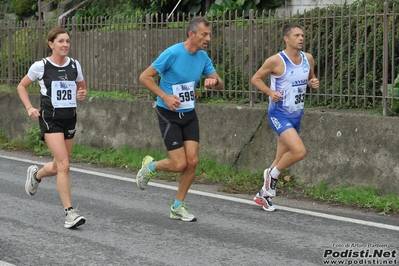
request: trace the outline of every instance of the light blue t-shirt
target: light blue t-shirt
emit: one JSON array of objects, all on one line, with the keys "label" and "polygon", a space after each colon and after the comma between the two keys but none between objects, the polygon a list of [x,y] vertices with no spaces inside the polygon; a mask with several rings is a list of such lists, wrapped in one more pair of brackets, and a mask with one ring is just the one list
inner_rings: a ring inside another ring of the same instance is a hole
[{"label": "light blue t-shirt", "polygon": [[[169,95],[177,95],[181,100],[180,108],[177,109],[176,112],[187,112],[193,110],[195,106],[195,88],[202,75],[207,76],[211,75],[216,71],[208,55],[204,50],[200,50],[193,54],[188,52],[183,42],[171,46],[161,53],[157,59],[151,64],[154,68],[161,76],[159,87]],[[166,109],[170,110],[159,96],[157,99],[157,105]]]},{"label": "light blue t-shirt", "polygon": [[278,54],[283,60],[285,67],[284,73],[280,76],[271,75],[270,78],[271,83],[270,88],[274,91],[281,92],[282,98],[279,102],[274,102],[269,98],[269,116],[284,117],[289,118],[300,117],[303,113],[305,99],[307,86],[310,70],[310,66],[305,54],[301,51],[302,61],[298,66],[294,64],[283,51],[278,53]]}]

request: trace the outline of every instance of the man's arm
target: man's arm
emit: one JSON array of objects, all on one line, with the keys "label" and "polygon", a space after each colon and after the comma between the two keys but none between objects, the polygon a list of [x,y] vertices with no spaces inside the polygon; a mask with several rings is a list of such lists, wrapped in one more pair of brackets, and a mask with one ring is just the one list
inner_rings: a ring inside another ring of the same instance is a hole
[{"label": "man's arm", "polygon": [[251,83],[259,90],[263,92],[269,96],[275,102],[279,101],[281,99],[282,95],[278,92],[272,90],[264,83],[264,79],[268,76],[273,73],[275,73],[280,61],[281,61],[277,55],[274,55],[265,60],[265,61],[261,67],[253,76],[251,80]]},{"label": "man's arm", "polygon": [[207,90],[208,88],[215,89],[220,90],[220,89],[224,88],[224,84],[223,79],[222,80],[216,72],[215,72],[208,76],[207,76],[204,82],[204,86]]},{"label": "man's arm", "polygon": [[149,90],[153,93],[160,97],[168,107],[172,110],[176,110],[180,105],[180,100],[177,96],[173,95],[169,95],[158,86],[155,81],[154,77],[158,75],[159,73],[151,66],[150,66],[145,70],[143,71],[139,78],[139,81]]}]

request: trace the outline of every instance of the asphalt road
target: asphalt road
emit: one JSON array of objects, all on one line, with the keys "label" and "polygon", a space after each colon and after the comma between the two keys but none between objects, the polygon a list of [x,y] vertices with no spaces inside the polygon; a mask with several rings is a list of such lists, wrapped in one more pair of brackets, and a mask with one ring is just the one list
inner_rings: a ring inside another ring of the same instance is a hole
[{"label": "asphalt road", "polygon": [[388,217],[349,209],[276,198],[277,212],[267,213],[253,203],[251,195],[228,195],[215,192],[213,186],[194,186],[186,200],[189,210],[197,216],[198,221],[190,223],[169,219],[169,208],[174,199],[176,187],[174,183],[151,182],[145,191],[138,190],[134,181],[135,174],[120,170],[96,168],[89,165],[74,164],[71,172],[73,203],[86,218],[87,223],[76,229],[68,230],[63,227],[64,220],[63,211],[56,187],[56,178],[47,178],[40,184],[37,194],[33,196],[27,195],[24,189],[27,167],[32,164],[41,165],[49,159],[33,157],[21,153],[0,151],[0,265],[191,265],[305,265],[331,265],[335,259],[337,265],[378,265],[384,261],[388,265],[399,265],[398,255],[399,247],[399,220],[394,217]]}]

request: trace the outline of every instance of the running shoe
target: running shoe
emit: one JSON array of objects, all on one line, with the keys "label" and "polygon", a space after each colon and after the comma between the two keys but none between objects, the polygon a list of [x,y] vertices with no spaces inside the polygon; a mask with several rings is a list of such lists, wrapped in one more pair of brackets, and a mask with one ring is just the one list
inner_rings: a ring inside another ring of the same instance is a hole
[{"label": "running shoe", "polygon": [[185,205],[185,203],[183,203],[176,209],[175,210],[173,204],[171,205],[170,218],[173,219],[185,221],[189,222],[198,220],[197,219],[194,215],[189,213]]},{"label": "running shoe", "polygon": [[36,165],[31,165],[33,166],[29,166],[27,170],[27,176],[25,186],[26,193],[29,195],[34,195],[36,192],[39,185],[39,183],[35,178],[38,168]]},{"label": "running shoe", "polygon": [[271,168],[270,170],[269,168],[264,170],[264,186],[266,190],[263,191],[263,193],[270,197],[275,197],[276,195],[276,186],[278,179],[272,177],[270,174]]},{"label": "running shoe", "polygon": [[274,205],[272,204],[271,199],[270,197],[266,196],[267,197],[260,196],[260,195],[259,191],[254,198],[254,202],[258,205],[263,207],[262,208],[266,211],[275,211],[276,209]]},{"label": "running shoe", "polygon": [[86,220],[85,219],[85,218],[77,213],[75,209],[72,209],[68,211],[67,210],[66,214],[64,227],[70,229],[84,224]]},{"label": "running shoe", "polygon": [[151,171],[149,168],[150,162],[151,164],[154,160],[154,158],[150,156],[147,155],[143,160],[141,169],[138,172],[136,178],[136,183],[138,187],[142,190],[144,190],[146,187],[151,178],[155,173],[151,172]]}]

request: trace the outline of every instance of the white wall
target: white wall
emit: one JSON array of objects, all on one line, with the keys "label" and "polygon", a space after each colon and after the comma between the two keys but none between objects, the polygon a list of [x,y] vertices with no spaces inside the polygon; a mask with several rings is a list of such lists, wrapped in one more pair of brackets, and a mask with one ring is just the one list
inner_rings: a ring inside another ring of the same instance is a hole
[{"label": "white wall", "polygon": [[347,3],[349,4],[354,2],[354,0],[289,0],[285,1],[285,6],[278,8],[279,12],[283,12],[284,9],[288,11],[289,9],[293,14],[298,12],[300,13],[304,11],[305,10],[309,10],[318,7],[324,7],[328,5],[338,4],[339,5]]},{"label": "white wall", "polygon": [[[285,0],[285,5],[277,9],[280,12],[285,9],[286,10],[290,10],[293,12],[291,13],[303,12],[305,9],[308,10],[312,9],[316,7],[322,7],[327,5],[348,3],[349,4],[354,2],[356,0]],[[217,4],[221,4],[223,0],[216,0],[215,3]]]}]

